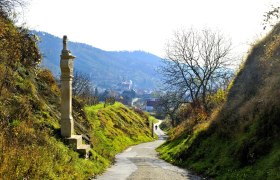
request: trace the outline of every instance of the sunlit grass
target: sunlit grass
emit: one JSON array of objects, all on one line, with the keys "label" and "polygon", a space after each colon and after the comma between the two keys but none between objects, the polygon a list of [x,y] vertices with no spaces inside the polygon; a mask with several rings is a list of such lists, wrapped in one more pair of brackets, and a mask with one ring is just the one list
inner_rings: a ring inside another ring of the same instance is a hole
[{"label": "sunlit grass", "polygon": [[163,159],[214,179],[280,179],[280,154],[279,133],[280,126],[279,122],[280,112],[279,94],[280,82],[279,70],[280,66],[279,55],[280,54],[279,47],[280,39],[279,37],[280,27],[279,23],[267,37],[260,41],[251,49],[250,53],[231,84],[227,96],[221,97],[227,101],[212,111],[206,121],[199,121],[189,118],[171,131],[171,139],[164,144],[158,149]]}]

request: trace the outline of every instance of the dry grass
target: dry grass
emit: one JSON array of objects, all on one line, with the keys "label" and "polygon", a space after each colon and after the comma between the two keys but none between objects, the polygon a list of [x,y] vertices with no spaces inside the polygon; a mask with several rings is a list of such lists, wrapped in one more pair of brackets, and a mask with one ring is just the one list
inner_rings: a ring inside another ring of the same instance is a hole
[{"label": "dry grass", "polygon": [[[35,37],[26,30],[21,28],[15,27],[11,21],[0,15],[0,128],[0,179],[87,179],[91,177],[95,174],[101,173],[113,161],[115,153],[118,153],[129,145],[152,140],[151,134],[148,126],[149,117],[144,114],[138,113],[131,110],[118,103],[113,106],[109,106],[105,108],[93,107],[93,112],[89,112],[85,112],[82,103],[77,99],[73,99],[73,115],[75,122],[75,131],[81,134],[88,135],[94,148],[90,151],[92,155],[89,160],[79,158],[79,154],[65,144],[63,139],[60,135],[60,125],[59,121],[60,117],[60,91],[50,71],[38,67],[37,64],[40,60],[40,54],[36,45]],[[91,118],[87,119],[87,114]]]},{"label": "dry grass", "polygon": [[[196,124],[194,120],[186,122],[174,130],[174,139],[160,148],[163,158],[170,161],[186,167],[191,168],[198,172],[214,178],[229,179],[279,179],[279,169],[280,165],[279,157],[280,115],[280,102],[278,97],[280,97],[280,47],[280,24],[278,24],[267,37],[258,42],[251,50],[245,62],[238,72],[236,77],[232,83],[225,102],[217,109],[213,111],[211,117],[204,123],[200,123]],[[175,134],[177,129],[179,134]]]}]

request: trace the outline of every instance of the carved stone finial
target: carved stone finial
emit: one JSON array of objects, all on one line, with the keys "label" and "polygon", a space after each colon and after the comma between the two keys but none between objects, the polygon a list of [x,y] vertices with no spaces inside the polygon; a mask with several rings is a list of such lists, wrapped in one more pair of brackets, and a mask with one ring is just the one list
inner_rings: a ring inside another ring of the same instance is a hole
[{"label": "carved stone finial", "polygon": [[64,59],[72,59],[72,60],[76,57],[72,55],[70,50],[68,50],[68,40],[66,35],[64,35],[63,38],[63,48],[61,52],[61,58]]},{"label": "carved stone finial", "polygon": [[64,35],[63,38],[63,50],[67,50],[67,44],[68,40],[66,35]]}]

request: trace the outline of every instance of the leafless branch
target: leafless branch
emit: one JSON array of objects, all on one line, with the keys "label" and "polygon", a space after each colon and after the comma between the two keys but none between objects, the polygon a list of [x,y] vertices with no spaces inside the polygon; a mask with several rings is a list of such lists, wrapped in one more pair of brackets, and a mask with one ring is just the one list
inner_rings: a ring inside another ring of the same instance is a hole
[{"label": "leafless branch", "polygon": [[230,60],[229,56],[231,48],[231,42],[219,33],[204,28],[202,31],[196,31],[193,29],[188,30],[181,30],[174,33],[173,39],[170,40],[166,47],[166,59],[164,60],[165,64],[161,69],[161,71],[164,77],[164,83],[168,89],[176,89],[186,93],[186,96],[190,97],[195,106],[202,104],[206,109],[206,98],[207,94],[212,93],[216,87],[214,82],[223,82],[219,80],[225,76],[221,76],[221,72],[226,72],[226,67],[230,64]]},{"label": "leafless branch", "polygon": [[0,14],[6,16],[10,16],[14,14],[16,9],[16,8],[21,7],[21,8],[25,7],[26,3],[27,5],[27,0],[0,0]]}]

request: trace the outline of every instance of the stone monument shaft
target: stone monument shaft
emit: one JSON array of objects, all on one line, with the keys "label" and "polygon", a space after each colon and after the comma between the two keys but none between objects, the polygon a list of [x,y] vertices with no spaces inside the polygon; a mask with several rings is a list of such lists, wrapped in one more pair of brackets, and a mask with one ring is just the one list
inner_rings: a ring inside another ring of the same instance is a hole
[{"label": "stone monument shaft", "polygon": [[64,137],[72,137],[70,136],[74,134],[74,123],[72,115],[72,89],[73,69],[73,62],[75,57],[71,53],[67,48],[67,36],[63,36],[63,48],[61,54],[60,64],[61,72],[61,135]]}]

